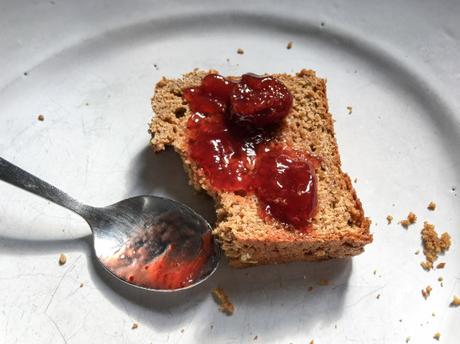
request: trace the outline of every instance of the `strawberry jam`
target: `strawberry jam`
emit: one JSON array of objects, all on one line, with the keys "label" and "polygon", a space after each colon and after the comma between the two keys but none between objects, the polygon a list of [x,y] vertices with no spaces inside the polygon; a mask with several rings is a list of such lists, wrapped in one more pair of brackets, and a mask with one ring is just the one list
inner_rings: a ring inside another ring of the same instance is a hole
[{"label": "strawberry jam", "polygon": [[316,212],[317,204],[317,183],[315,174],[316,160],[308,154],[301,154],[279,144],[272,142],[280,125],[292,107],[293,97],[285,85],[273,77],[244,74],[237,83],[215,74],[210,74],[203,78],[201,86],[184,89],[183,96],[193,113],[187,121],[188,152],[190,157],[202,170],[212,187],[217,190],[256,195],[263,213],[285,224],[290,225],[300,230],[305,229]]}]

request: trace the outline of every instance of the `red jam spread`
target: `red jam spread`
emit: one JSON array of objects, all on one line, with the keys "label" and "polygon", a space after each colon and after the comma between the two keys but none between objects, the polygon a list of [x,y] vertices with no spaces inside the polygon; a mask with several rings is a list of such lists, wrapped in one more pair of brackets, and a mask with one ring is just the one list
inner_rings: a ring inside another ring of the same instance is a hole
[{"label": "red jam spread", "polygon": [[184,89],[183,96],[193,113],[187,123],[188,152],[191,159],[201,167],[212,187],[218,190],[236,192],[240,194],[254,193],[257,197],[263,214],[300,230],[305,230],[317,210],[317,182],[315,172],[318,160],[307,154],[302,154],[272,141],[280,124],[292,109],[293,97],[285,85],[273,77],[244,74],[237,83],[215,74],[208,74],[203,80],[200,86]]},{"label": "red jam spread", "polygon": [[209,273],[210,258],[213,253],[213,243],[211,233],[207,232],[201,236],[201,240],[191,240],[177,232],[174,240],[167,243],[164,250],[159,255],[154,252],[159,245],[158,240],[171,235],[163,230],[163,237],[159,236],[157,231],[154,227],[150,232],[148,231],[143,236],[125,244],[119,251],[112,255],[103,259],[105,265],[117,276],[132,284],[148,288],[164,290],[184,288],[200,280],[201,275]]}]

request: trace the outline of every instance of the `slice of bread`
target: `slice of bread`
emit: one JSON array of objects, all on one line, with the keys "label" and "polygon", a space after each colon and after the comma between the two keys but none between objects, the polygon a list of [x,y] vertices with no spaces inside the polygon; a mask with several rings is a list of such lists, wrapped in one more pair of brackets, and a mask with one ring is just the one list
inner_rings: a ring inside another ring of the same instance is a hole
[{"label": "slice of bread", "polygon": [[214,198],[216,204],[217,222],[213,231],[232,266],[241,267],[253,265],[282,263],[294,261],[317,260],[354,256],[363,252],[363,247],[373,241],[369,230],[370,220],[364,216],[364,212],[348,175],[342,172],[340,158],[334,132],[332,116],[328,111],[325,80],[316,77],[313,71],[303,70],[295,75],[279,74],[274,76],[286,85],[294,97],[293,108],[282,124],[275,140],[288,145],[297,150],[313,153],[322,159],[320,167],[316,171],[318,182],[318,212],[312,221],[313,230],[306,234],[288,228],[275,220],[271,221],[262,219],[258,212],[257,198],[253,195],[241,195],[230,192],[222,192],[214,190],[207,180],[202,169],[189,159],[187,148],[186,124],[191,112],[182,98],[182,90],[187,87],[200,85],[202,79],[208,72],[196,70],[178,79],[168,79],[164,78],[157,83],[152,101],[152,105],[155,115],[150,125],[151,143],[155,151],[165,150],[165,146],[172,146],[181,157],[189,175],[191,184],[198,190],[204,190]]}]

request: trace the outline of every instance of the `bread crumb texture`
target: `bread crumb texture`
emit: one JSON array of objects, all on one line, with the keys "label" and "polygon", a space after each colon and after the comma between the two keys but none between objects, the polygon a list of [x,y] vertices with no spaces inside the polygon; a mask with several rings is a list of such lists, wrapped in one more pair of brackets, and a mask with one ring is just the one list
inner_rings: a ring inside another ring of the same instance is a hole
[{"label": "bread crumb texture", "polygon": [[406,219],[401,220],[399,223],[406,229],[408,229],[409,225],[416,223],[417,217],[413,212],[409,212],[409,213],[406,218]]},{"label": "bread crumb texture", "polygon": [[133,323],[131,329],[133,330],[138,328],[138,324],[137,323]]},{"label": "bread crumb texture", "polygon": [[436,202],[435,204],[432,200],[428,205],[427,208],[429,210],[434,211],[436,208]]},{"label": "bread crumb texture", "polygon": [[428,286],[424,289],[422,289],[422,296],[423,296],[425,300],[430,296],[432,289],[432,287],[430,286]]},{"label": "bread crumb texture", "polygon": [[222,288],[218,287],[219,288],[215,288],[212,290],[212,294],[215,300],[219,305],[219,310],[228,315],[232,315],[234,312],[234,306],[230,301],[229,297],[228,296]]},{"label": "bread crumb texture", "polygon": [[40,121],[44,121],[45,119],[44,115],[40,114],[37,116],[37,119]]},{"label": "bread crumb texture", "polygon": [[442,335],[438,332],[436,332],[433,337],[435,339],[439,341],[439,340],[441,336]]},{"label": "bread crumb texture", "polygon": [[[423,250],[426,260],[420,264],[426,270],[430,270],[433,268],[433,264],[438,258],[439,254],[443,254],[451,245],[451,239],[450,235],[446,232],[439,237],[435,230],[435,226],[425,221],[424,226],[421,232]],[[444,266],[438,264],[439,268],[443,268]]]},{"label": "bread crumb texture", "polygon": [[210,72],[196,70],[178,79],[162,79],[157,83],[152,101],[152,105],[155,115],[150,125],[151,143],[155,152],[163,151],[166,146],[171,146],[180,154],[191,183],[197,190],[203,190],[215,199],[217,219],[213,232],[232,266],[237,267],[298,261],[311,261],[354,256],[363,252],[364,246],[373,241],[369,229],[371,221],[365,217],[361,203],[356,194],[348,175],[341,170],[341,164],[333,126],[333,119],[328,110],[325,80],[316,77],[313,71],[303,70],[295,75],[277,74],[273,76],[283,82],[294,97],[293,108],[280,127],[274,141],[293,148],[320,156],[322,161],[316,172],[318,180],[318,213],[312,221],[312,231],[306,234],[288,228],[277,221],[266,220],[260,217],[257,199],[254,195],[241,196],[235,193],[218,191],[212,188],[202,170],[188,155],[186,128],[187,121],[192,113],[182,98],[182,90],[187,87],[200,85],[202,78]]},{"label": "bread crumb texture", "polygon": [[293,42],[291,41],[289,41],[286,48],[289,50],[292,49],[293,45]]},{"label": "bread crumb texture", "polygon": [[244,50],[242,48],[238,48],[237,50],[237,54],[241,54],[240,55],[244,54]]}]

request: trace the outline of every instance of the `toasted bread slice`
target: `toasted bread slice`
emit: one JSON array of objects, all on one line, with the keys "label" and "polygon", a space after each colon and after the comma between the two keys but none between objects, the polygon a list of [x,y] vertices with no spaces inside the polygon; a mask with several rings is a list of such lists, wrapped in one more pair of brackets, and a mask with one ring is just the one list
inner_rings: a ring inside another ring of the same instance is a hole
[{"label": "toasted bread slice", "polygon": [[230,192],[222,192],[213,189],[200,167],[189,159],[187,145],[186,124],[191,112],[182,98],[182,90],[187,87],[200,85],[202,79],[208,72],[195,70],[178,79],[168,79],[164,78],[157,83],[152,101],[152,105],[155,115],[150,125],[151,143],[156,152],[164,150],[166,146],[172,146],[181,157],[190,178],[190,183],[198,190],[204,190],[214,198],[216,204],[217,222],[213,231],[232,266],[241,267],[253,265],[342,258],[361,254],[364,246],[373,240],[369,230],[370,220],[364,216],[364,212],[348,175],[342,172],[340,158],[334,132],[332,116],[328,111],[325,80],[316,77],[313,71],[303,70],[295,75],[279,74],[274,76],[286,85],[294,97],[293,108],[283,123],[275,140],[290,144],[294,149],[314,154],[321,158],[321,165],[316,171],[318,182],[318,211],[312,222],[313,229],[309,234],[290,229],[275,220],[264,219],[259,216],[257,198],[253,195],[241,195]]}]

